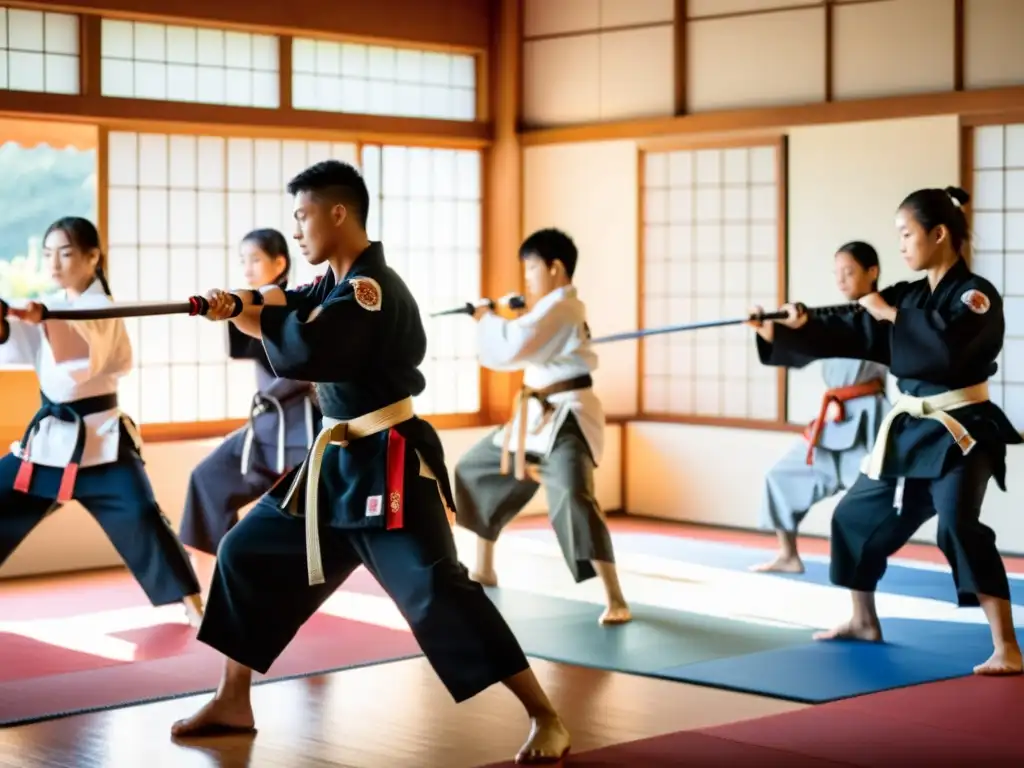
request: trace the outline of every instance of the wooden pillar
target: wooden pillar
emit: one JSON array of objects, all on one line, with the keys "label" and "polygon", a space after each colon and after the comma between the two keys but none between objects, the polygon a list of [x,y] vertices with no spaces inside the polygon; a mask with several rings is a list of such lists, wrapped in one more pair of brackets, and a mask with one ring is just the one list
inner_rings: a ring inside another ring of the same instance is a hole
[{"label": "wooden pillar", "polygon": [[[498,298],[512,291],[522,290],[522,272],[516,253],[522,237],[522,153],[518,133],[521,110],[522,3],[518,0],[491,0],[491,44],[488,57],[488,110],[494,133],[494,142],[486,154],[484,209],[485,235],[483,273],[483,291],[485,296]],[[521,380],[519,375],[487,372],[483,377],[482,410],[485,420],[492,425],[508,419],[513,398]]]}]

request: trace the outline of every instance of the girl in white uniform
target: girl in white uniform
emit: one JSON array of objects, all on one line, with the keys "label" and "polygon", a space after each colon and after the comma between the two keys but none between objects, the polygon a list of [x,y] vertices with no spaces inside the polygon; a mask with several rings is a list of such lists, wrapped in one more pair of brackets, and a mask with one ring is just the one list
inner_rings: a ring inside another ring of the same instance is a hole
[{"label": "girl in white uniform", "polygon": [[[0,462],[0,566],[45,516],[71,499],[80,502],[99,523],[154,606],[183,602],[190,622],[197,625],[202,613],[199,583],[188,557],[156,501],[141,458],[141,442],[133,422],[119,410],[116,392],[119,379],[132,369],[132,349],[124,322],[119,319],[80,321],[42,320],[43,303],[29,302],[19,308],[9,308],[6,334],[0,333],[0,364],[26,364],[34,366],[40,383],[42,405],[21,439]],[[112,302],[104,271],[105,260],[95,226],[84,218],[66,217],[52,224],[44,237],[44,259],[62,293],[46,299],[45,307],[87,309],[108,307]]]}]

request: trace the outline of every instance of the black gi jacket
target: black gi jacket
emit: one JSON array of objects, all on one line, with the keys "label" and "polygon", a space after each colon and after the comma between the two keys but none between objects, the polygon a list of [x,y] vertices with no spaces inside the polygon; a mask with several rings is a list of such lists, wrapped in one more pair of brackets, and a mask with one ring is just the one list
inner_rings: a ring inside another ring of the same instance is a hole
[{"label": "black gi jacket", "polygon": [[[426,382],[419,368],[426,355],[426,336],[417,303],[401,277],[386,264],[381,243],[374,242],[359,256],[344,279],[336,282],[332,269],[311,285],[286,291],[287,306],[264,306],[261,315],[262,342],[276,377],[314,382],[322,414],[336,420],[351,420],[423,392]],[[383,528],[384,515],[367,515],[367,499],[386,495],[389,430],[350,442],[346,448],[330,445],[324,457],[318,501],[322,516],[337,528]],[[416,417],[394,427],[407,443],[404,478],[405,497],[415,506],[416,492],[437,494],[439,485],[450,510],[454,507],[441,441],[431,425]],[[298,468],[285,475],[269,493],[279,502],[284,498]],[[437,480],[421,477],[417,450]],[[300,510],[304,505],[303,493],[296,494]],[[320,311],[312,321],[307,319],[316,308]]]},{"label": "black gi jacket", "polygon": [[[882,297],[897,310],[895,323],[876,321],[867,311],[810,318],[802,328],[794,330],[775,324],[773,344],[757,337],[759,356],[763,364],[797,368],[810,359],[835,357],[868,360],[888,365],[902,392],[919,398],[983,383],[997,371],[996,360],[1003,346],[1005,327],[1002,299],[990,282],[971,272],[965,261],[960,258],[932,291],[926,279],[898,283],[881,290]],[[901,414],[895,418],[890,431],[881,477],[938,478],[963,456],[947,429],[938,421]],[[992,402],[962,406],[950,412],[976,440],[975,450],[984,450],[992,456],[998,486],[1005,491],[1005,445],[1024,442],[1002,410]]]}]

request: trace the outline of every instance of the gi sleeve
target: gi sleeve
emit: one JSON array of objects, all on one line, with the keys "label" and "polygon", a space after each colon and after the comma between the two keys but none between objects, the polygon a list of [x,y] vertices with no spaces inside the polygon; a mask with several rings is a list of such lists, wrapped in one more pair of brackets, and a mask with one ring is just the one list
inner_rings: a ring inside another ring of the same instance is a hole
[{"label": "gi sleeve", "polygon": [[521,370],[531,363],[540,364],[546,362],[566,345],[578,327],[581,320],[566,302],[557,302],[551,306],[529,312],[511,321],[493,314],[484,315],[479,321],[477,329],[480,365],[498,371],[508,371]]},{"label": "gi sleeve", "polygon": [[[845,358],[862,360],[888,365],[892,356],[892,325],[875,319],[865,311],[810,317],[802,328],[794,330],[776,323],[774,329],[774,340],[769,354],[762,354],[762,344],[758,344],[759,356],[763,364],[797,368],[802,367],[812,360],[832,358]],[[892,306],[897,307],[909,283],[901,282],[883,289],[879,294]]]},{"label": "gi sleeve", "polygon": [[228,354],[231,359],[240,360],[256,360],[264,357],[262,346],[259,340],[244,333],[230,322],[227,326],[228,340]]},{"label": "gi sleeve", "polygon": [[[764,365],[776,367],[801,368],[818,359],[813,356],[803,354],[797,351],[788,350],[772,342],[767,341],[759,335],[755,335],[757,350],[760,362]],[[775,330],[776,338],[780,329],[776,325]]]},{"label": "gi sleeve", "polygon": [[388,312],[382,306],[379,284],[367,278],[360,278],[354,289],[329,297],[324,303],[310,309],[307,301],[298,306],[264,306],[260,315],[261,336],[267,358],[276,376],[305,382],[338,383],[352,380],[365,372],[373,358],[381,354],[382,331]]},{"label": "gi sleeve", "polygon": [[302,309],[309,311],[320,303],[319,297],[324,296],[320,289],[325,287],[329,290],[331,286],[321,286],[324,276],[322,275],[317,277],[310,283],[291,289],[282,289],[285,296],[286,307],[293,310]]},{"label": "gi sleeve", "polygon": [[6,342],[0,345],[0,365],[29,365],[36,366],[42,341],[42,330],[40,326],[29,324],[8,316],[9,336]]},{"label": "gi sleeve", "polygon": [[941,380],[955,375],[962,369],[971,366],[983,349],[999,345],[1005,330],[1002,299],[993,287],[985,281],[974,280],[945,306],[934,309],[908,307],[899,309],[893,329],[893,359],[890,369],[893,376],[927,380]]},{"label": "gi sleeve", "polygon": [[[124,321],[118,318],[67,321],[61,320],[47,320],[42,325],[55,362],[78,383],[82,383],[98,375],[125,375],[130,371],[132,363],[132,352]],[[80,297],[74,303],[75,309],[102,309],[113,305],[112,299],[104,294],[88,294]]]}]

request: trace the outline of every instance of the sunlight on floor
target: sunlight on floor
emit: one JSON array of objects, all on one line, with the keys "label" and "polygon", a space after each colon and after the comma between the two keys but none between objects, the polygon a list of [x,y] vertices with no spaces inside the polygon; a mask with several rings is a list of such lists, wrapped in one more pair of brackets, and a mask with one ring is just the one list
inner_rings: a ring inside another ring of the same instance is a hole
[{"label": "sunlight on floor", "polygon": [[[644,604],[759,624],[814,629],[829,627],[848,618],[850,607],[845,591],[838,588],[768,575],[687,563],[672,559],[629,553],[617,553],[621,582],[628,601],[635,604]],[[555,544],[526,537],[509,536],[500,539],[495,552],[495,564],[501,585],[510,588],[600,604],[604,602],[603,588],[597,578],[578,585],[573,583],[563,563],[560,551]],[[975,623],[985,623],[981,609],[958,609],[953,602],[878,593],[877,604],[880,617]],[[475,558],[475,539],[467,532],[456,528],[456,539],[462,561],[471,564]],[[938,566],[902,561],[904,565],[932,570],[943,570]],[[1024,620],[1024,609],[1015,606],[1015,617]]]},{"label": "sunlight on floor", "polygon": [[396,630],[410,631],[408,624],[391,599],[387,597],[348,592],[342,588],[331,596],[321,607],[320,612],[334,617],[357,621]]},{"label": "sunlight on floor", "polygon": [[[649,605],[766,626],[816,629],[830,626],[848,618],[849,604],[842,590],[829,586],[633,553],[618,554],[621,583],[628,600],[634,605]],[[63,648],[116,661],[129,662],[137,659],[140,649],[136,644],[112,635],[162,625],[187,623],[181,605],[154,608],[147,606],[69,616],[55,619],[0,622],[0,630]],[[495,557],[500,583],[506,588],[599,605],[604,603],[604,590],[598,578],[576,585],[568,573],[556,543],[511,535],[499,539]],[[410,631],[407,622],[388,597],[338,590],[320,609],[325,614],[400,631]],[[959,609],[951,602],[879,593],[877,600],[880,617],[972,623],[985,623],[980,609]],[[475,557],[475,537],[460,528],[454,532],[461,559],[471,565]],[[939,565],[902,561],[903,565],[933,571],[944,569]],[[1024,620],[1024,609],[1015,606],[1015,618]]]}]

